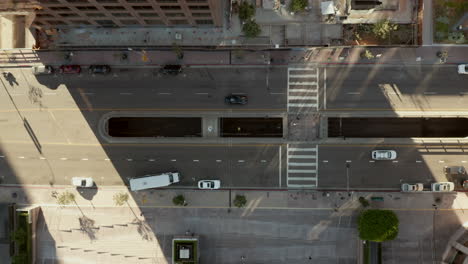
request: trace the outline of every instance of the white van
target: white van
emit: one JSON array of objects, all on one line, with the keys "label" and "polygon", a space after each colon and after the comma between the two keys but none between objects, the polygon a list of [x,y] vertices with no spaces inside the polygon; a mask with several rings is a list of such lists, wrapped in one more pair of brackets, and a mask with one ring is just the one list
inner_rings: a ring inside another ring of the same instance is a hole
[{"label": "white van", "polygon": [[167,172],[169,173],[165,173],[157,175],[147,175],[142,177],[130,179],[130,190],[132,191],[136,191],[153,188],[168,186],[172,184],[172,183],[176,183],[180,181],[180,176],[178,172]]}]

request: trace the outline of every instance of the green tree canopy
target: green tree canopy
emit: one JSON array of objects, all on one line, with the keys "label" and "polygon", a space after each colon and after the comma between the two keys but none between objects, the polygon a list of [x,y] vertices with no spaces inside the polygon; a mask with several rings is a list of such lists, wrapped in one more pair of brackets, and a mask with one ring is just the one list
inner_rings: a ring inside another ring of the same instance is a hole
[{"label": "green tree canopy", "polygon": [[393,211],[387,210],[370,209],[362,212],[358,219],[358,223],[359,237],[363,240],[367,240],[371,241],[380,242],[394,239],[397,237],[399,228],[399,221],[397,216]]},{"label": "green tree canopy", "polygon": [[261,29],[259,25],[254,21],[253,20],[249,20],[243,25],[242,30],[244,33],[246,37],[252,38],[256,37],[261,33]]},{"label": "green tree canopy", "polygon": [[374,24],[372,28],[372,32],[378,37],[381,39],[387,39],[392,31],[394,31],[398,29],[398,25],[390,23],[390,21],[386,19],[384,19]]},{"label": "green tree canopy", "polygon": [[242,1],[239,7],[239,19],[243,20],[247,20],[251,19],[254,15],[255,13],[255,9],[254,5],[246,1]]},{"label": "green tree canopy", "polygon": [[291,12],[297,12],[305,10],[305,9],[308,5],[308,1],[306,0],[292,0],[290,4],[289,8]]}]

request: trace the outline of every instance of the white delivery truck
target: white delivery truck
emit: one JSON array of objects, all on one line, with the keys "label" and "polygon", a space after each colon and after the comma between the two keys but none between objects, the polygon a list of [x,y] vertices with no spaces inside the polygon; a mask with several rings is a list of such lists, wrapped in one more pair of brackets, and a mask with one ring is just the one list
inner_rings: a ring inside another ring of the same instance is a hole
[{"label": "white delivery truck", "polygon": [[180,178],[180,176],[178,172],[167,172],[169,173],[165,173],[156,175],[146,175],[142,177],[134,178],[130,179],[130,187],[131,191],[137,191],[147,189],[162,187],[171,185],[171,184],[179,182]]}]

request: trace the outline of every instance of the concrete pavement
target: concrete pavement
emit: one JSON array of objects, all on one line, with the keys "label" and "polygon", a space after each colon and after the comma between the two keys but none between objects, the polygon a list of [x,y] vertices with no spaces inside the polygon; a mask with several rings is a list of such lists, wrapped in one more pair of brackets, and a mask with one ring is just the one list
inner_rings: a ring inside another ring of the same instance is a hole
[{"label": "concrete pavement", "polygon": [[[255,51],[243,50],[219,51],[185,50],[183,60],[177,59],[176,53],[171,50],[150,50],[136,49],[129,51],[125,49],[117,50],[74,50],[71,61],[65,61],[66,51],[50,51],[12,50],[0,52],[0,64],[4,67],[19,65],[49,64],[53,65],[70,64],[88,65],[93,64],[106,64],[114,66],[127,66],[125,67],[160,65],[177,63],[187,65],[268,65],[281,65],[299,63],[344,64],[377,64],[410,65],[439,64],[439,58],[435,55],[439,51],[444,50],[448,51],[447,64],[468,63],[467,47],[447,46],[442,47],[428,46],[413,48],[368,48],[376,57],[372,59],[364,59],[359,56],[366,48],[359,47],[317,48],[298,48],[287,50],[277,50]],[[128,60],[121,60],[122,53],[128,53]]]}]

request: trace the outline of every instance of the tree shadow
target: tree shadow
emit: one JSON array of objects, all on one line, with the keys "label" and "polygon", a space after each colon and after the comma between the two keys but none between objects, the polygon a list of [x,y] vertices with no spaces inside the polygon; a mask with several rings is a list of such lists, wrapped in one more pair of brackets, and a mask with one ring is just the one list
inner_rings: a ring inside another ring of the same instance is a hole
[{"label": "tree shadow", "polygon": [[14,76],[11,72],[3,72],[3,74],[4,78],[8,81],[11,86],[14,86],[16,83],[17,87],[19,84]]},{"label": "tree shadow", "polygon": [[88,216],[83,215],[83,216],[79,218],[80,225],[81,231],[87,234],[91,241],[92,240],[96,240],[96,234],[95,236],[96,231],[98,228],[94,226],[95,222],[93,219],[86,217]]}]

